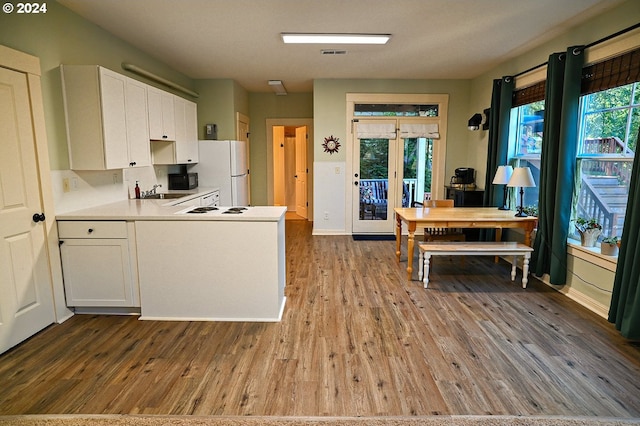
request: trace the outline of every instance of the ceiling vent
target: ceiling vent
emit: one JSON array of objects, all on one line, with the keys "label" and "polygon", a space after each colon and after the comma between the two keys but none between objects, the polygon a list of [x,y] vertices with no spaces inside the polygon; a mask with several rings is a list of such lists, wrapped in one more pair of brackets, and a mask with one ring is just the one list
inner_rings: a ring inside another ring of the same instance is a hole
[{"label": "ceiling vent", "polygon": [[345,50],[321,50],[322,55],[344,55],[348,52]]}]

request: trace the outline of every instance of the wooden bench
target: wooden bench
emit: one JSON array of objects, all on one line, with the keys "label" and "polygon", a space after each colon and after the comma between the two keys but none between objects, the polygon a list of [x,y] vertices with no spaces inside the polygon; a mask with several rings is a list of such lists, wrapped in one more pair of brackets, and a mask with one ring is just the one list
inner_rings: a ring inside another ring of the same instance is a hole
[{"label": "wooden bench", "polygon": [[523,256],[523,270],[522,287],[526,288],[528,280],[529,264],[532,248],[524,244],[513,242],[437,242],[433,243],[427,242],[419,244],[419,279],[423,281],[424,288],[427,288],[429,280],[428,277],[431,256],[438,255],[483,255],[500,256],[509,255],[513,256],[513,261],[511,275],[511,280],[514,281],[516,276],[516,264],[517,256]]}]

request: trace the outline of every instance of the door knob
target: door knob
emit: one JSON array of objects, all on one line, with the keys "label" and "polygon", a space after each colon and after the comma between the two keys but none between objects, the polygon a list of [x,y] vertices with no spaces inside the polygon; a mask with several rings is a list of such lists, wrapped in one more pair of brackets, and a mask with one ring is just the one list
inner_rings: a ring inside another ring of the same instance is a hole
[{"label": "door knob", "polygon": [[358,177],[358,173],[355,173],[354,176],[355,177],[357,178]]},{"label": "door knob", "polygon": [[357,186],[359,185],[359,182],[358,181],[354,181],[354,185]]},{"label": "door knob", "polygon": [[45,219],[45,217],[44,213],[39,213],[41,214],[35,213],[32,218],[35,223],[46,220]]}]

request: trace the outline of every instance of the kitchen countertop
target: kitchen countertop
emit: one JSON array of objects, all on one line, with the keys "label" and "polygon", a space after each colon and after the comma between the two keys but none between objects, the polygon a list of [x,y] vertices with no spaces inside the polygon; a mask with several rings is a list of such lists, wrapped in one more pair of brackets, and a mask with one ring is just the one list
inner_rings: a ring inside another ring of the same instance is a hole
[{"label": "kitchen countertop", "polygon": [[[230,207],[221,206],[216,210],[200,214],[183,213],[198,205],[196,198],[216,189],[211,189],[200,189],[196,191],[167,191],[183,193],[191,192],[192,194],[179,199],[129,199],[94,207],[67,212],[56,216],[56,220],[117,220],[136,221],[145,220],[210,221],[278,221],[283,218],[287,207],[267,206],[254,206],[248,207],[239,214],[224,214]],[[190,205],[189,203],[181,204],[193,197],[195,202]]]}]

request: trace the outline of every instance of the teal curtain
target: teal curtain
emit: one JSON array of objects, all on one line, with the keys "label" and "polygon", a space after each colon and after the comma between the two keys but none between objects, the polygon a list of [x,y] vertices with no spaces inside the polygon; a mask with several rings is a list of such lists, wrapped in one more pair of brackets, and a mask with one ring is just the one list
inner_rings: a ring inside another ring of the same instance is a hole
[{"label": "teal curtain", "polygon": [[532,258],[532,272],[539,277],[548,272],[551,284],[562,285],[566,282],[567,267],[566,260],[566,248],[576,167],[576,157],[578,140],[579,103],[581,80],[581,74],[584,61],[584,49],[580,47],[569,47],[566,53],[556,53],[549,56],[546,84],[544,129],[542,145],[540,176],[538,230],[534,244],[534,252]]},{"label": "teal curtain", "polygon": [[[638,241],[638,235],[640,235],[640,212],[638,208],[640,201],[640,162],[636,156],[634,160],[624,223],[620,250],[615,277],[611,304],[608,318],[625,337],[636,340],[640,339],[640,245]],[[640,131],[637,140],[640,142]]]},{"label": "teal curtain", "polygon": [[498,166],[507,164],[507,160],[509,141],[509,123],[510,113],[512,106],[512,98],[514,86],[514,81],[513,77],[508,76],[493,81],[493,85],[489,123],[487,163],[483,199],[483,206],[497,206],[502,205],[503,197],[503,189],[501,185],[498,189],[492,184],[493,178]]}]

